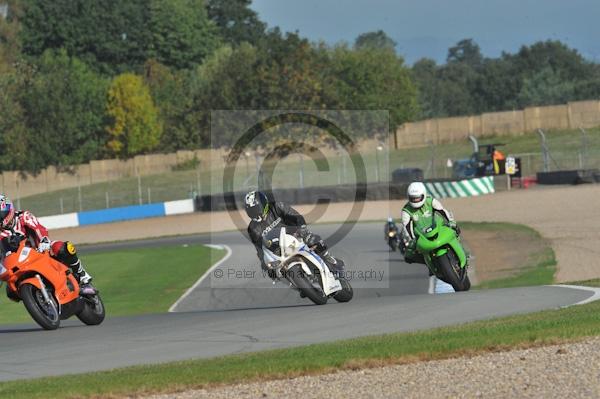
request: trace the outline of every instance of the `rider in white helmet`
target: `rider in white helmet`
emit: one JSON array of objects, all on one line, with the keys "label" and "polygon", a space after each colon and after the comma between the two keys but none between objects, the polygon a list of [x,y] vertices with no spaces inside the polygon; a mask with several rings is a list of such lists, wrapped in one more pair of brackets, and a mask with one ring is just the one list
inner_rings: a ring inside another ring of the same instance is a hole
[{"label": "rider in white helmet", "polygon": [[434,212],[438,212],[441,216],[445,218],[449,226],[454,229],[460,234],[460,230],[457,225],[451,212],[445,209],[439,200],[427,195],[426,186],[421,182],[412,182],[407,189],[407,194],[408,200],[407,204],[403,207],[401,216],[402,228],[402,232],[401,236],[404,243],[405,259],[408,263],[417,262],[424,263],[421,256],[413,252],[415,241],[415,237],[413,225],[413,216]]}]

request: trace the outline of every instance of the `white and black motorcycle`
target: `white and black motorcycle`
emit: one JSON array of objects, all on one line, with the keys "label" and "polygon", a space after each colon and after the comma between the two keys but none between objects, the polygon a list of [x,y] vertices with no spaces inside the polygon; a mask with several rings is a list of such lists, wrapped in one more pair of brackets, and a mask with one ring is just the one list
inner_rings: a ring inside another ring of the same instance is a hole
[{"label": "white and black motorcycle", "polygon": [[298,237],[287,233],[285,227],[279,227],[272,230],[263,237],[263,251],[265,264],[276,272],[278,278],[288,280],[291,288],[298,290],[302,296],[308,297],[311,301],[318,305],[326,304],[329,298],[332,297],[339,302],[349,302],[353,296],[353,289],[347,280],[342,277],[336,277],[322,259]]}]

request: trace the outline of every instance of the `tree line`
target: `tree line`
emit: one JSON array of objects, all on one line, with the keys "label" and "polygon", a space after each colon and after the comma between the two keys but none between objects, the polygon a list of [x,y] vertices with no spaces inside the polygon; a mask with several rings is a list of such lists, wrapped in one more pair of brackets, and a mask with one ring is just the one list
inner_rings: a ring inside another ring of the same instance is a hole
[{"label": "tree line", "polygon": [[498,58],[488,58],[483,56],[478,45],[472,39],[464,39],[449,49],[445,65],[437,65],[435,61],[430,59],[421,59],[412,66],[412,77],[418,89],[420,112],[419,117],[423,119],[435,117],[481,114],[481,113],[519,109],[534,105],[539,106],[565,103],[571,101],[592,99],[600,97],[600,65],[585,59],[575,50],[558,41],[541,41],[528,46],[523,46],[514,54],[504,52]]},{"label": "tree line", "polygon": [[[10,6],[7,19],[0,18],[0,169],[36,172],[51,164],[62,167],[99,159],[210,146],[210,110],[311,109],[389,110],[391,130],[404,122],[421,118],[467,114],[516,108],[531,104],[544,104],[598,96],[600,89],[599,67],[559,42],[541,42],[495,59],[484,58],[475,42],[466,39],[449,49],[447,62],[443,66],[424,58],[409,68],[395,51],[395,43],[382,31],[361,34],[352,45],[313,43],[298,34],[268,27],[250,7],[251,0],[50,0],[3,0]],[[226,129],[216,144],[231,142]]]}]

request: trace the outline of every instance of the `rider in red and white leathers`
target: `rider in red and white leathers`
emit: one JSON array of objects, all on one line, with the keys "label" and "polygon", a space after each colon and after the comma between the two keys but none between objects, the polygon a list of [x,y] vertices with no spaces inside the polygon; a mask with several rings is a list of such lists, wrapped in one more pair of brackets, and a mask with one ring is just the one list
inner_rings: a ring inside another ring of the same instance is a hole
[{"label": "rider in red and white leathers", "polygon": [[3,255],[6,251],[11,250],[10,238],[20,235],[29,240],[30,244],[41,252],[49,251],[51,256],[71,269],[74,275],[80,283],[82,291],[89,290],[90,286],[91,277],[86,271],[77,255],[75,247],[70,241],[50,241],[47,230],[31,212],[27,211],[16,211],[11,201],[4,195],[0,193],[0,241]]}]

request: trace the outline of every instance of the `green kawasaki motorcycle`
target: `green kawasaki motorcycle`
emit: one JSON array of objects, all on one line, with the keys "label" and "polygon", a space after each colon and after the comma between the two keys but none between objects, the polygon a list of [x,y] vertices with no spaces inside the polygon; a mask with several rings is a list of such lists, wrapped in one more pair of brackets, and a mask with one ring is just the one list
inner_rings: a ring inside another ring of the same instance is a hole
[{"label": "green kawasaki motorcycle", "polygon": [[417,252],[423,255],[426,264],[434,275],[438,278],[452,286],[456,292],[469,290],[471,285],[467,273],[468,257],[455,230],[447,226],[445,219],[434,211],[431,215],[428,211],[425,215],[414,215],[413,219],[415,235],[417,236],[416,247]]}]

